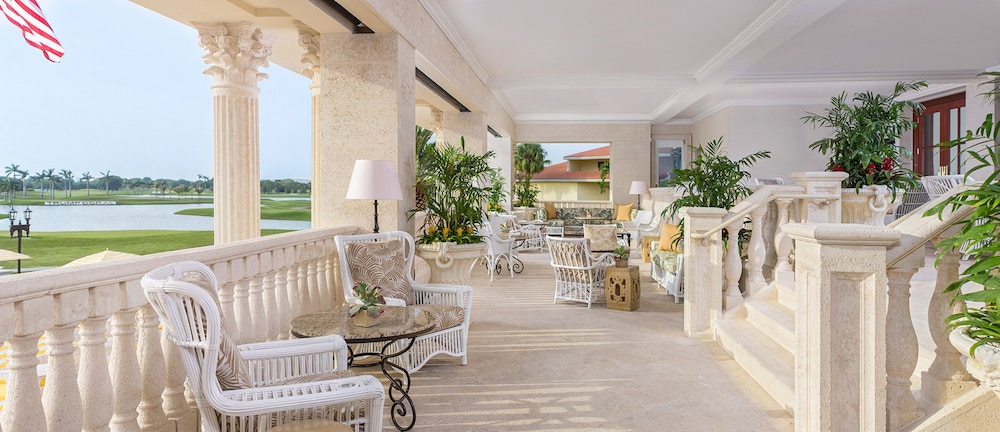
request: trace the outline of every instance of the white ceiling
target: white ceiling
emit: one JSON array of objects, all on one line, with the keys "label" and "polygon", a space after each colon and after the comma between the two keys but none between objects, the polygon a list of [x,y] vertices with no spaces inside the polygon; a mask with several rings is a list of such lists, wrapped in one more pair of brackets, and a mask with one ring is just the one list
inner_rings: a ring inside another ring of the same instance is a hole
[{"label": "white ceiling", "polygon": [[973,80],[976,73],[1000,65],[1000,27],[995,22],[1000,13],[1000,0],[476,0],[420,0],[494,95],[501,101],[515,122],[624,122],[689,123],[726,106],[747,104],[823,103],[842,91],[887,91],[897,80],[924,79],[933,85],[925,94],[939,92]]}]

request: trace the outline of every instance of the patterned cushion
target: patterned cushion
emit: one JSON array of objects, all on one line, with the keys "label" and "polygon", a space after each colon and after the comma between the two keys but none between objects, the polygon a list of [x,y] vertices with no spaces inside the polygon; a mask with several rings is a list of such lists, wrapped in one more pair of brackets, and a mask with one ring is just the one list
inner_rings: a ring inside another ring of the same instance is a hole
[{"label": "patterned cushion", "polygon": [[[216,375],[222,390],[246,389],[251,387],[251,382],[246,364],[235,343],[228,335],[234,331],[224,315],[219,317],[222,325]],[[208,292],[213,299],[217,308],[221,312],[221,308],[215,287],[209,282],[199,277],[185,277],[181,280],[196,285]]]},{"label": "patterned cushion", "polygon": [[464,323],[464,309],[457,306],[438,304],[423,304],[419,307],[430,312],[435,316],[435,331],[451,328],[460,325]]},{"label": "patterned cushion", "polygon": [[383,296],[401,299],[408,305],[414,304],[414,295],[405,271],[405,256],[403,244],[398,239],[381,242],[357,242],[349,244],[346,252],[348,256],[348,263],[352,278],[355,284],[362,282],[370,286],[382,287]]},{"label": "patterned cushion", "polygon": [[591,251],[613,251],[618,245],[616,233],[617,227],[614,225],[584,225],[584,237],[588,239],[590,244]]},{"label": "patterned cushion", "polygon": [[651,254],[651,260],[657,267],[662,269],[667,273],[674,275],[677,275],[677,257],[679,253],[671,251],[653,251]]},{"label": "patterned cushion", "polygon": [[274,382],[270,385],[286,385],[307,383],[321,381],[352,377],[356,375],[350,370],[344,370],[342,371],[336,371],[323,374],[311,375],[305,375]]}]

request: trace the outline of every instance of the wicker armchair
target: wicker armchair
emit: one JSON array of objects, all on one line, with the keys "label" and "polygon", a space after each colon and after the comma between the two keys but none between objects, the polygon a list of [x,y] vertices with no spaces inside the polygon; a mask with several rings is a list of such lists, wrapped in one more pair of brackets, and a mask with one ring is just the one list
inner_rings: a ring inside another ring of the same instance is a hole
[{"label": "wicker armchair", "polygon": [[[429,359],[438,354],[460,357],[462,366],[467,364],[467,342],[471,311],[472,288],[468,286],[418,283],[412,278],[415,246],[414,238],[408,233],[400,230],[380,233],[353,235],[339,235],[335,237],[345,298],[349,302],[353,301],[352,287],[361,282],[382,288],[387,301],[394,304],[419,305],[435,314],[437,322],[435,331],[415,338],[413,347],[401,356],[401,366],[411,373],[419,370]],[[379,352],[380,346],[361,350],[365,352]]]},{"label": "wicker armchair", "polygon": [[502,261],[506,262],[508,271],[513,278],[514,272],[514,258],[517,252],[515,245],[516,240],[512,231],[506,238],[502,236],[503,232],[502,224],[507,223],[512,225],[513,217],[497,215],[498,216],[491,216],[482,226],[479,233],[487,244],[487,251],[484,257],[484,263],[490,276],[491,283],[495,274],[500,274],[502,270]]},{"label": "wicker armchair", "polygon": [[385,390],[377,379],[369,375],[355,376],[347,369],[347,346],[340,336],[255,343],[237,346],[228,336],[231,324],[221,316],[217,295],[217,283],[212,270],[200,263],[188,261],[161,267],[147,273],[141,280],[145,295],[161,320],[168,339],[177,347],[188,376],[187,383],[199,408],[203,431],[265,431],[276,425],[307,419],[325,419],[347,424],[355,431],[381,431]]},{"label": "wicker armchair", "polygon": [[555,273],[556,284],[555,288],[554,303],[561,299],[586,303],[588,308],[595,302],[604,300],[605,294],[605,278],[606,268],[614,264],[612,253],[606,253],[593,257],[590,251],[589,240],[585,238],[569,238],[546,236],[551,257],[551,265]]}]

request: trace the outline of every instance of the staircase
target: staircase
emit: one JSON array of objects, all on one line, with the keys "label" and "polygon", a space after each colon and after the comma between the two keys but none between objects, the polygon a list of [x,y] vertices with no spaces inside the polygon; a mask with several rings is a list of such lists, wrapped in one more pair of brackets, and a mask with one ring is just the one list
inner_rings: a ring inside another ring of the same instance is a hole
[{"label": "staircase", "polygon": [[770,395],[791,414],[794,401],[795,335],[794,329],[796,300],[793,272],[785,272],[778,276],[764,292],[748,299],[738,307],[726,313],[725,317],[715,323],[716,340]]}]

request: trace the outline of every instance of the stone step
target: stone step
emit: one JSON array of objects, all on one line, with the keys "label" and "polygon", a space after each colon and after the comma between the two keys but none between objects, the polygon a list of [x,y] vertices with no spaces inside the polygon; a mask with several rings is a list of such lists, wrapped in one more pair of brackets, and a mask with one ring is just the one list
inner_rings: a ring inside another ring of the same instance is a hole
[{"label": "stone step", "polygon": [[776,274],[776,277],[772,284],[775,288],[778,302],[784,306],[794,311],[797,306],[797,298],[794,280],[794,274],[790,272],[781,272]]},{"label": "stone step", "polygon": [[720,320],[716,322],[717,341],[770,395],[791,414],[794,401],[794,356],[781,345],[745,320],[736,319],[734,320]]},{"label": "stone step", "polygon": [[746,302],[747,321],[781,345],[790,353],[794,352],[796,347],[795,334],[795,311],[776,301],[752,299]]}]

